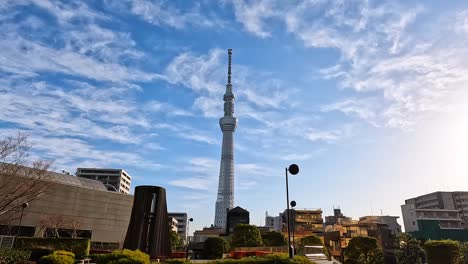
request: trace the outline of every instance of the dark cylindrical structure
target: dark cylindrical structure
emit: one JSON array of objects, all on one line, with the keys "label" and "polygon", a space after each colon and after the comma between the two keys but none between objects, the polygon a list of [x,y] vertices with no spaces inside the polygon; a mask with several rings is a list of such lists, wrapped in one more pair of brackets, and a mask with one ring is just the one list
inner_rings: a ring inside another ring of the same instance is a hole
[{"label": "dark cylindrical structure", "polygon": [[134,250],[138,249],[150,255],[150,259],[164,259],[170,257],[171,252],[170,245],[169,228],[166,198],[166,192],[164,188],[157,186],[137,186],[135,189],[133,205],[131,217],[124,244],[124,248]]}]

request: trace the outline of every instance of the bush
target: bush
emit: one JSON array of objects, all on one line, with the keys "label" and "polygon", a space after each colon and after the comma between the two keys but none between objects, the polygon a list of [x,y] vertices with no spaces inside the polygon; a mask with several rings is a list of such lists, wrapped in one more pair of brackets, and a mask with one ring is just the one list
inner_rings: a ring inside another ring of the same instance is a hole
[{"label": "bush", "polygon": [[222,258],[223,254],[229,250],[229,245],[227,241],[223,238],[219,237],[209,237],[204,243],[204,254],[206,258],[211,259],[217,259]]},{"label": "bush", "polygon": [[55,251],[51,254],[43,257],[39,260],[39,264],[73,264],[75,260],[75,255],[71,252],[66,251],[62,250],[59,250]]},{"label": "bush", "polygon": [[81,259],[89,255],[90,243],[90,239],[80,238],[47,238],[25,237],[18,237],[16,247],[22,249],[40,248],[44,248],[52,250],[64,250],[72,252],[75,254],[76,258]]},{"label": "bush", "polygon": [[45,248],[32,248],[34,249],[30,249],[30,253],[31,252],[29,260],[37,262],[44,256],[45,256],[49,255],[53,253],[53,250],[52,250]]},{"label": "bush", "polygon": [[287,245],[287,241],[285,237],[279,232],[275,231],[268,231],[270,232],[265,232],[265,233],[261,235],[263,243],[266,246],[283,246]]},{"label": "bush", "polygon": [[30,252],[25,250],[21,250],[5,248],[0,248],[0,263],[3,264],[15,264],[24,262],[28,260],[30,256]]},{"label": "bush", "polygon": [[234,229],[232,236],[231,246],[234,247],[255,247],[262,246],[262,240],[260,232],[257,227],[253,225],[243,224],[238,224]]},{"label": "bush", "polygon": [[42,257],[39,261],[39,264],[73,264],[74,262],[74,258],[73,260],[70,256],[62,255],[53,254],[46,256]]},{"label": "bush", "polygon": [[171,264],[190,264],[191,262],[190,260],[182,259],[167,259],[162,263]]},{"label": "bush", "polygon": [[461,256],[460,247],[459,243],[455,241],[449,240],[440,240],[438,241],[428,241],[424,244],[424,248],[426,252],[427,260],[428,264],[457,264]]},{"label": "bush", "polygon": [[218,260],[214,263],[221,264],[314,264],[305,257],[303,256],[295,256],[291,261],[287,254],[272,254],[267,256],[259,257],[250,257],[239,259],[232,259]]},{"label": "bush", "polygon": [[97,264],[115,264],[119,263],[132,264],[151,264],[149,255],[138,250],[133,251],[131,250],[123,249],[125,250],[116,250],[111,253],[107,254],[102,254],[98,256],[97,260]]},{"label": "bush", "polygon": [[371,237],[353,237],[350,241],[344,253],[345,259],[345,264],[384,264],[384,258],[382,250],[379,247],[376,239]]},{"label": "bush", "polygon": [[301,238],[301,245],[323,245],[322,241],[319,236],[314,235],[311,235]]}]

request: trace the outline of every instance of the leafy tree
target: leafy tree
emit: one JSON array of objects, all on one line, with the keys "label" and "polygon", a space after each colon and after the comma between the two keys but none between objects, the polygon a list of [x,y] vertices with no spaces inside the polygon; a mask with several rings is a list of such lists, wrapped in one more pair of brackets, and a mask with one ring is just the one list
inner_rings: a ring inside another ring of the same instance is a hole
[{"label": "leafy tree", "polygon": [[396,248],[397,249],[396,253],[397,263],[400,264],[419,264],[423,263],[424,255],[424,251],[416,239],[407,234],[401,234],[398,238]]},{"label": "leafy tree", "polygon": [[318,236],[314,235],[311,235],[301,238],[301,245],[323,245],[322,241]]},{"label": "leafy tree", "polygon": [[287,241],[285,237],[279,232],[275,231],[271,231],[269,232],[265,232],[265,233],[261,235],[263,243],[266,246],[283,246],[287,245]]},{"label": "leafy tree", "polygon": [[262,238],[260,232],[257,228],[257,227],[253,225],[243,224],[238,224],[234,229],[234,233],[233,231],[231,246],[234,247],[253,247],[262,246]]},{"label": "leafy tree", "polygon": [[344,253],[345,259],[345,264],[383,264],[384,262],[383,252],[379,247],[376,239],[371,237],[353,237],[350,241]]},{"label": "leafy tree", "polygon": [[176,231],[175,231],[171,229],[170,228],[169,233],[171,246],[171,250],[172,249],[182,248],[183,246],[183,241]]},{"label": "leafy tree", "polygon": [[459,243],[455,241],[449,240],[433,240],[425,242],[424,247],[426,252],[427,260],[428,264],[458,264],[458,262],[461,258],[461,252]]},{"label": "leafy tree", "polygon": [[211,259],[217,259],[222,258],[223,254],[229,250],[229,246],[228,242],[223,238],[221,237],[209,237],[204,243],[204,253],[206,258]]}]

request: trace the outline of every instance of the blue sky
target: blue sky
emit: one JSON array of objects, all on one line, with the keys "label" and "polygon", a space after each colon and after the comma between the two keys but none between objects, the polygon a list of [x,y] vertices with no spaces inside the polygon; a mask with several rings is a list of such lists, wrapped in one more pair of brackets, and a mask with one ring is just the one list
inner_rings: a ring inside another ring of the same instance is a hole
[{"label": "blue sky", "polygon": [[124,167],[133,177],[132,186],[147,184],[163,186],[167,189],[169,211],[187,211],[195,219],[192,229],[213,224],[222,135],[218,123],[222,110],[227,68],[227,48],[233,48],[233,86],[236,97],[235,112],[239,122],[235,135],[235,204],[248,209],[254,224],[263,224],[265,210],[274,215],[285,208],[284,167],[296,162],[302,170],[290,179],[290,198],[296,200],[299,208],[322,208],[327,216],[338,205],[346,215],[354,217],[373,214],[401,215],[400,206],[407,198],[438,190],[467,190],[468,156],[468,88],[468,5],[460,1],[442,2],[434,1],[255,1],[112,1],[66,2],[46,0],[3,1],[0,5],[0,134],[4,136],[23,131],[29,133],[33,149],[32,158],[54,159],[54,169],[74,172],[77,167]]}]

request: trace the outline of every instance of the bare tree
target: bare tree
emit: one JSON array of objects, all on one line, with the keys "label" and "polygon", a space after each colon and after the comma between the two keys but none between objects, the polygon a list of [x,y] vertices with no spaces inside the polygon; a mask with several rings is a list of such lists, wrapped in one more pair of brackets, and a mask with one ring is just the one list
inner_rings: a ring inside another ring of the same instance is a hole
[{"label": "bare tree", "polygon": [[22,203],[28,203],[34,200],[43,194],[52,183],[46,179],[50,176],[49,169],[51,165],[51,161],[29,161],[29,152],[31,147],[27,139],[28,135],[19,132],[16,136],[0,139],[0,220],[5,218],[9,219],[19,210]]},{"label": "bare tree", "polygon": [[61,215],[51,215],[44,217],[40,220],[39,225],[39,233],[42,233],[42,237],[60,237],[62,233],[67,237],[78,238],[78,232],[81,226],[81,222],[75,219],[64,217]]}]

